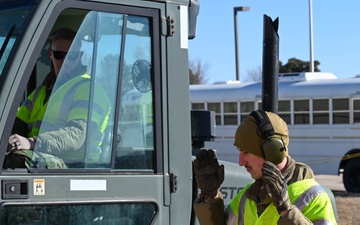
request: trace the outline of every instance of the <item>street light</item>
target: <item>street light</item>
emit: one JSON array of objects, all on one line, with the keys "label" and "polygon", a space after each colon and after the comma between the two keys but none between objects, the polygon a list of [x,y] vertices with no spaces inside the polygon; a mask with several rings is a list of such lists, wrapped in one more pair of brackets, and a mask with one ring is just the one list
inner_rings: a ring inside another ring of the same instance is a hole
[{"label": "street light", "polygon": [[236,67],[236,80],[240,80],[239,65],[238,47],[238,37],[237,14],[238,11],[248,11],[251,9],[247,6],[243,6],[239,7],[234,7],[234,22],[235,40],[235,57],[236,63],[235,61]]},{"label": "street light", "polygon": [[310,43],[310,59],[309,72],[314,72],[314,61],[313,44],[313,28],[312,23],[313,25],[312,10],[312,0],[309,0],[309,27]]}]

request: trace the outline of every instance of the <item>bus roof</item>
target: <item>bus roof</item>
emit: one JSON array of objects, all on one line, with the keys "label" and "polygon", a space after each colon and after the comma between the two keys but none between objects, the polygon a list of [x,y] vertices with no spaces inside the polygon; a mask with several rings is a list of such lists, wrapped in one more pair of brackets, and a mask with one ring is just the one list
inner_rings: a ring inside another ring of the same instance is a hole
[{"label": "bus roof", "polygon": [[[343,78],[341,79],[328,79],[316,80],[298,81],[278,82],[278,99],[290,99],[297,98],[295,99],[308,98],[336,98],[347,97],[357,95],[360,97],[360,78]],[[262,82],[251,82],[249,83],[227,84],[205,85],[190,85],[190,98],[192,102],[230,101],[237,100],[262,100]]]},{"label": "bus roof", "polygon": [[333,79],[337,79],[337,78],[334,74],[326,72],[301,72],[297,73],[283,73],[279,74],[279,82],[294,81],[301,81],[316,80]]}]

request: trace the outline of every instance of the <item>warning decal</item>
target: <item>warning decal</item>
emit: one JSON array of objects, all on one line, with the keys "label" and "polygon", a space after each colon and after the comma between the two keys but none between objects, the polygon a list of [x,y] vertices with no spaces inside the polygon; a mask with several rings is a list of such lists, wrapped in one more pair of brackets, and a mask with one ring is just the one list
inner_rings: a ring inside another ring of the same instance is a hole
[{"label": "warning decal", "polygon": [[43,179],[34,179],[34,195],[45,195],[45,180]]}]

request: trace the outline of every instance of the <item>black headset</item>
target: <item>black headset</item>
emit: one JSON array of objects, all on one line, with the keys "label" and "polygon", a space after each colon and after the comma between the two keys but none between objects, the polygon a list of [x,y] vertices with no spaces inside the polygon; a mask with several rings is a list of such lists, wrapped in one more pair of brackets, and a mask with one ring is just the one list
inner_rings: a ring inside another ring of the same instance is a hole
[{"label": "black headset", "polygon": [[257,132],[258,130],[258,135],[263,139],[260,141],[260,145],[263,156],[266,160],[271,162],[275,164],[278,164],[282,162],[286,155],[287,150],[282,138],[277,137],[273,137],[275,134],[273,127],[269,118],[264,110],[257,110],[250,113],[250,115],[254,117],[257,123],[258,127]]}]

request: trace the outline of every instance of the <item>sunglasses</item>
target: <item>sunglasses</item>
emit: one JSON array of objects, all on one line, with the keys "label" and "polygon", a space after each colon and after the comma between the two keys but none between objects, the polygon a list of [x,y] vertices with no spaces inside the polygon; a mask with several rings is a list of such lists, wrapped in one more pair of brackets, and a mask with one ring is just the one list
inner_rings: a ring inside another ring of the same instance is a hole
[{"label": "sunglasses", "polygon": [[51,50],[55,59],[59,60],[63,60],[67,54],[68,59],[72,60],[76,60],[78,57],[80,53],[81,52],[69,52],[57,51]]}]

